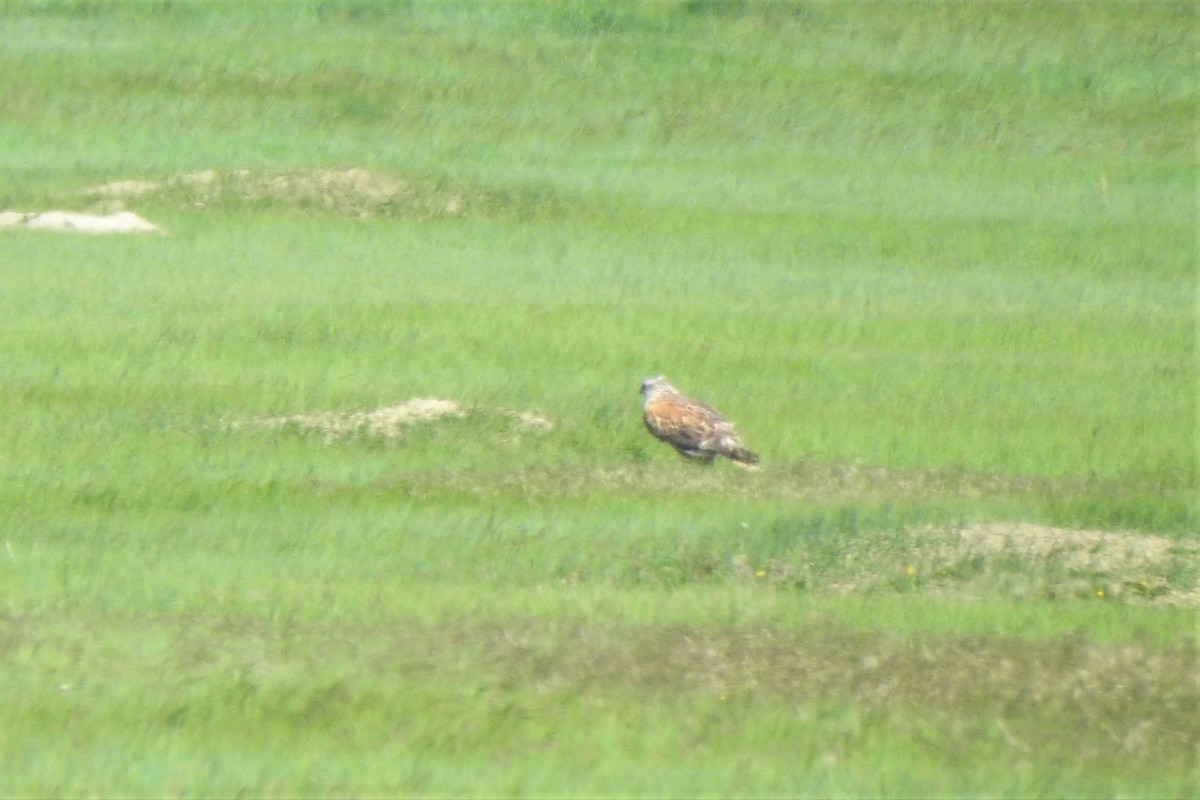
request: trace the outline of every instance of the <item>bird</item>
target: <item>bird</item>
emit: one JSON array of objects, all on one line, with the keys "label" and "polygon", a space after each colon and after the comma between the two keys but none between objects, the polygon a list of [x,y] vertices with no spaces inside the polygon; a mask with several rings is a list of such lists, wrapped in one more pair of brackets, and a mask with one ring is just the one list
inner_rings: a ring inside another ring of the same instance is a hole
[{"label": "bird", "polygon": [[640,393],[643,399],[643,420],[649,432],[655,437],[671,445],[686,459],[704,465],[711,465],[717,456],[728,458],[740,466],[753,467],[759,462],[759,456],[744,445],[738,432],[730,422],[710,405],[682,394],[661,375],[642,381]]}]

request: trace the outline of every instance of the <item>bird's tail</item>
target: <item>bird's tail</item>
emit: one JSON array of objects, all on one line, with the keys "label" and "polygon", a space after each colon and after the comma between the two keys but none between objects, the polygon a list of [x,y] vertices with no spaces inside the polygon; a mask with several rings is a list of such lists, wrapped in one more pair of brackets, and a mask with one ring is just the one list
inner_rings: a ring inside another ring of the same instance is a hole
[{"label": "bird's tail", "polygon": [[760,460],[757,454],[744,447],[740,447],[730,452],[729,456],[737,465],[749,468],[756,468]]}]

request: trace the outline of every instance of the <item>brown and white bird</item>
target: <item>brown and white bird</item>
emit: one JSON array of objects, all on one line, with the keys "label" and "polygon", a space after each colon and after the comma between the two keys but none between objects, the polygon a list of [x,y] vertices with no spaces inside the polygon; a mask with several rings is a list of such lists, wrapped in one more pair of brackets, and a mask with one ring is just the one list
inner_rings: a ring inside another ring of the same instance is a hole
[{"label": "brown and white bird", "polygon": [[712,463],[715,457],[720,456],[728,458],[740,465],[751,467],[759,462],[759,457],[744,446],[739,434],[728,420],[709,405],[681,393],[661,375],[641,382],[641,393],[643,400],[643,419],[647,428],[652,435],[674,447],[683,457],[707,465]]}]

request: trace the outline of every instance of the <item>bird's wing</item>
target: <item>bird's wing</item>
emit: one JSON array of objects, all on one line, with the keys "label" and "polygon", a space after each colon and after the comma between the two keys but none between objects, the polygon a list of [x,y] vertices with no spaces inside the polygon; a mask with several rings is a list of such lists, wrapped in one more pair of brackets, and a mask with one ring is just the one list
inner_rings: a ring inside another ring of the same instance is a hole
[{"label": "bird's wing", "polygon": [[744,448],[740,435],[731,423],[722,418],[718,418],[711,427],[708,433],[708,439],[709,449],[714,449],[724,455]]},{"label": "bird's wing", "polygon": [[707,404],[684,397],[668,397],[646,405],[644,412],[644,419],[647,427],[653,435],[675,446],[690,449],[707,449],[718,436],[736,435],[728,421]]}]

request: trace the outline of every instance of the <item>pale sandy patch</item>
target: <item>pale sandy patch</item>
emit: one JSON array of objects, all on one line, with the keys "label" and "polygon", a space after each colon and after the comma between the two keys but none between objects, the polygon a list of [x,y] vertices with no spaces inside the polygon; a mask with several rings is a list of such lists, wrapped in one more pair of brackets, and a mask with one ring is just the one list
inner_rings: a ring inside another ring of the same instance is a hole
[{"label": "pale sandy patch", "polygon": [[121,234],[162,232],[159,227],[142,217],[130,211],[122,211],[110,214],[98,214],[57,210],[41,212],[30,212],[8,211],[0,212],[0,228],[16,228],[92,234]]}]

